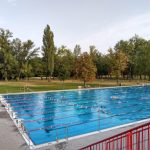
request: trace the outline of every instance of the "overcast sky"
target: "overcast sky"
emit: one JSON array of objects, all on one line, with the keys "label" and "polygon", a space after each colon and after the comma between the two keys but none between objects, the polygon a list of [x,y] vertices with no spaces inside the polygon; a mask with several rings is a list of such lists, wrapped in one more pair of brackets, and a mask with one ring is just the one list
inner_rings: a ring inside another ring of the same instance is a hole
[{"label": "overcast sky", "polygon": [[89,45],[94,45],[98,48],[100,52],[105,53],[109,47],[114,46],[116,42],[122,39],[128,39],[136,34],[150,40],[150,0],[0,0],[0,28],[10,29],[9,30],[14,33],[14,37],[17,37],[24,41],[25,40],[30,39],[34,41],[37,47],[42,45],[42,37],[44,28],[48,24],[50,25],[55,37],[54,40],[57,47],[65,45],[72,49],[76,44],[80,44],[83,52],[84,51],[88,50]]}]

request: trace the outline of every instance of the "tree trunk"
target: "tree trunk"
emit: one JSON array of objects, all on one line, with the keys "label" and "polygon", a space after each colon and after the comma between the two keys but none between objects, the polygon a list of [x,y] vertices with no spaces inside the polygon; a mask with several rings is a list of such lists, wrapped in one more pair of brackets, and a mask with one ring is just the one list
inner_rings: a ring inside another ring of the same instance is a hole
[{"label": "tree trunk", "polygon": [[51,78],[53,73],[50,73],[49,77],[48,75],[48,82],[51,82]]},{"label": "tree trunk", "polygon": [[117,81],[117,85],[119,85],[119,73],[117,73],[116,77]]},{"label": "tree trunk", "polygon": [[18,76],[18,80],[20,80],[21,72],[21,71],[20,69]]},{"label": "tree trunk", "polygon": [[6,75],[5,77],[5,81],[8,81],[8,79]]},{"label": "tree trunk", "polygon": [[41,76],[41,80],[43,80],[42,74]]},{"label": "tree trunk", "polygon": [[51,76],[49,76],[47,78],[49,83],[50,81],[51,83]]},{"label": "tree trunk", "polygon": [[142,80],[142,75],[140,75],[140,80]]},{"label": "tree trunk", "polygon": [[128,81],[129,77],[129,76],[128,73],[126,78]]},{"label": "tree trunk", "polygon": [[119,78],[117,76],[117,85],[119,85]]},{"label": "tree trunk", "polygon": [[84,79],[84,88],[86,88],[86,81]]},{"label": "tree trunk", "polygon": [[62,88],[64,91],[64,79],[62,82]]},{"label": "tree trunk", "polygon": [[7,72],[5,69],[4,73],[4,77],[5,81],[8,81]]},{"label": "tree trunk", "polygon": [[130,70],[130,79],[133,79],[133,69],[131,65]]}]

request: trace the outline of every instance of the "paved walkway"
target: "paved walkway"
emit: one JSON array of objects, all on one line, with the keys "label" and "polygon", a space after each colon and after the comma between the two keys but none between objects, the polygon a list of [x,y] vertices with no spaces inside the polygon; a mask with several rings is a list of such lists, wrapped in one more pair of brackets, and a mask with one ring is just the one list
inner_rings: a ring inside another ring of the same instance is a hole
[{"label": "paved walkway", "polygon": [[24,140],[18,131],[18,130],[11,119],[10,118],[8,114],[5,110],[4,107],[3,109],[0,103],[0,150],[25,150],[26,146],[26,144]]},{"label": "paved walkway", "polygon": [[[22,137],[18,130],[3,107],[2,107],[0,103],[0,150],[29,150],[29,148]],[[92,143],[103,139],[108,137],[126,130],[134,127],[138,125],[131,125],[127,127],[122,127],[118,129],[114,129],[110,131],[100,132],[95,133],[95,134],[84,137],[74,138],[69,139],[69,141],[68,142],[64,142],[57,144],[50,145],[46,147],[40,148],[37,149],[40,150],[56,150],[64,148],[64,150],[76,150]],[[141,122],[140,124],[142,124]]]}]

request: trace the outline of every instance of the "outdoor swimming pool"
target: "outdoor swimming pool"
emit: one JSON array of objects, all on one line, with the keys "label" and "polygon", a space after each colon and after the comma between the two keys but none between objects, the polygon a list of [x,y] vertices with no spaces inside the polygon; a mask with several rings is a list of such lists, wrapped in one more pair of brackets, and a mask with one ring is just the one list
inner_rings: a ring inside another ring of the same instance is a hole
[{"label": "outdoor swimming pool", "polygon": [[79,135],[112,127],[148,118],[150,117],[150,86],[138,86],[134,87],[128,87],[110,88],[98,89],[80,90],[55,92],[23,94],[4,95],[5,100],[12,106],[13,111],[17,113],[18,118],[23,119],[23,124],[28,135],[32,141],[36,145],[43,144],[49,142],[71,137]]}]

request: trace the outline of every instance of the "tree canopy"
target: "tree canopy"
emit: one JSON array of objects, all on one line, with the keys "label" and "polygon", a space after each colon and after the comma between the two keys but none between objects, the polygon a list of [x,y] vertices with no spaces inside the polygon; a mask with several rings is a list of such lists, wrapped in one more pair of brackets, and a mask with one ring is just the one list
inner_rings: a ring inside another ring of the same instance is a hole
[{"label": "tree canopy", "polygon": [[85,88],[86,86],[86,82],[94,80],[96,76],[96,67],[93,62],[91,57],[90,56],[87,52],[84,52],[84,53],[80,55],[80,56],[77,60],[77,66],[76,64],[77,72],[77,77],[79,77],[82,81],[83,79],[84,85]]},{"label": "tree canopy", "polygon": [[136,35],[132,37],[128,40],[122,40],[118,41],[114,47],[108,49],[107,53],[103,54],[93,45],[89,46],[89,49],[85,52],[82,52],[86,50],[81,48],[80,44],[76,44],[73,50],[69,49],[68,47],[63,45],[59,47],[55,47],[54,42],[54,35],[49,25],[47,25],[44,30],[43,35],[43,45],[41,49],[36,47],[32,40],[22,41],[18,38],[14,38],[11,31],[0,28],[0,80],[21,80],[26,78],[35,77],[42,77],[40,78],[47,77],[50,81],[51,77],[60,79],[60,80],[64,81],[69,78],[80,79],[84,81],[84,85],[86,82],[94,80],[96,78],[104,78],[115,79],[119,80],[119,78],[128,79],[146,79],[150,80],[150,41]]},{"label": "tree canopy", "polygon": [[50,81],[51,78],[53,74],[54,68],[54,58],[55,52],[54,39],[53,39],[54,37],[53,32],[51,30],[49,25],[48,24],[44,30],[43,41],[43,45],[42,49],[43,53],[43,59],[46,71],[46,74],[45,74],[49,81]]}]

